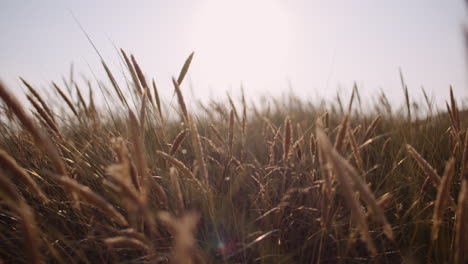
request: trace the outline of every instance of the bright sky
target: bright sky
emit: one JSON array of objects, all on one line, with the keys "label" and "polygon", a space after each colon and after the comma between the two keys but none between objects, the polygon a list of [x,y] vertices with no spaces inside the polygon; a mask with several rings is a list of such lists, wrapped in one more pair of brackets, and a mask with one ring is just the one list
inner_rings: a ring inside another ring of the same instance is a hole
[{"label": "bright sky", "polygon": [[421,85],[440,103],[448,98],[448,86],[452,84],[457,97],[468,97],[468,72],[461,25],[466,22],[466,9],[462,0],[397,0],[387,1],[379,0],[343,1],[323,0],[175,0],[167,1],[79,0],[2,0],[0,4],[0,78],[14,89],[22,89],[17,77],[21,76],[35,84],[45,87],[53,80],[60,81],[63,75],[68,76],[73,61],[76,78],[82,74],[93,79],[92,72],[98,79],[108,82],[100,64],[99,58],[73,18],[71,11],[88,33],[116,75],[121,72],[121,63],[115,47],[122,48],[136,57],[148,77],[155,77],[167,100],[172,93],[171,76],[177,75],[185,59],[194,50],[196,54],[184,88],[198,98],[225,96],[226,89],[237,95],[242,81],[249,96],[268,95],[279,96],[291,90],[304,98],[333,97],[340,90],[347,97],[355,80],[362,94],[367,94],[369,99],[383,89],[392,100],[402,101],[402,92],[397,69],[402,68],[412,96],[421,98]]}]

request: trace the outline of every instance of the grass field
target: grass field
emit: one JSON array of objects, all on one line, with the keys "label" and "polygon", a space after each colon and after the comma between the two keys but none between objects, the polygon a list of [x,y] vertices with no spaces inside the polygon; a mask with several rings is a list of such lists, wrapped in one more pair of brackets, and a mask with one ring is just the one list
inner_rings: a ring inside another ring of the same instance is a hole
[{"label": "grass field", "polygon": [[[52,86],[61,102],[60,108],[52,104],[31,84],[24,80],[29,103],[20,103],[5,85],[0,85],[0,96],[2,100],[0,131],[0,258],[5,263],[366,263],[468,263],[468,153],[467,112],[460,109],[451,90],[447,88],[447,110],[435,109],[426,95],[426,104],[417,105],[410,99],[402,77],[406,99],[400,108],[391,105],[383,93],[370,109],[363,110],[359,90],[354,88],[351,97],[315,105],[293,97],[274,101],[269,108],[248,104],[251,98],[232,99],[204,103],[197,111],[187,107],[184,98],[184,79],[193,56],[188,58],[174,84],[174,101],[160,101],[156,84],[146,79],[133,56],[129,57],[122,51],[127,70],[128,84],[119,83],[104,62],[108,86],[99,85],[106,97],[105,103],[94,103],[93,94],[99,91],[98,84],[80,85],[72,80]],[[427,115],[415,114],[415,108],[426,109]]]}]

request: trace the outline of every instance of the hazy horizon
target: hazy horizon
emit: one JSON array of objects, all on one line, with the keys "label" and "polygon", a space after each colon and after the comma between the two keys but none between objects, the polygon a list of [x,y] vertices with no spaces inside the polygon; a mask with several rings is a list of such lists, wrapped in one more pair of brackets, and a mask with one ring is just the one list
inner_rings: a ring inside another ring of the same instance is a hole
[{"label": "hazy horizon", "polygon": [[254,96],[265,95],[279,96],[290,91],[304,98],[314,98],[318,95],[331,99],[339,90],[347,97],[355,81],[362,93],[369,98],[383,90],[391,100],[402,102],[403,95],[398,71],[401,67],[412,98],[422,98],[421,86],[440,104],[448,99],[448,88],[451,84],[458,98],[468,98],[468,85],[466,59],[462,29],[466,19],[466,11],[463,1],[330,1],[304,1],[258,0],[220,1],[210,0],[194,1],[182,0],[166,2],[160,1],[37,1],[21,0],[17,1],[3,1],[0,5],[2,12],[0,28],[3,38],[0,51],[0,79],[6,82],[12,90],[22,89],[17,76],[22,76],[36,86],[45,87],[52,81],[61,81],[61,76],[68,76],[73,62],[76,80],[82,81],[81,75],[94,80],[93,75],[108,84],[98,56],[74,19],[73,14],[89,35],[115,74],[120,76],[122,67],[116,48],[122,48],[136,57],[146,76],[155,77],[165,100],[172,94],[171,76],[177,75],[186,57],[195,50],[195,56],[184,89],[192,89],[197,98],[218,97],[227,90],[237,94],[242,81],[247,94]]}]

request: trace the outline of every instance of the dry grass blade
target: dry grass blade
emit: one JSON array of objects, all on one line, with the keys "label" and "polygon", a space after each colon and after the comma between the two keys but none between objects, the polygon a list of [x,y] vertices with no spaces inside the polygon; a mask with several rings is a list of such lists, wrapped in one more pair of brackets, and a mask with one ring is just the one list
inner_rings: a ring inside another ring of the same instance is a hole
[{"label": "dry grass blade", "polygon": [[350,180],[354,183],[354,187],[358,190],[361,197],[375,216],[377,221],[380,222],[383,227],[384,234],[391,240],[394,240],[394,235],[391,227],[387,220],[381,207],[377,205],[377,200],[367,184],[358,174],[355,170],[341,155],[336,152],[331,151],[331,155],[335,160],[336,163],[341,163],[341,167],[346,171],[345,175],[348,175]]},{"label": "dry grass blade", "polygon": [[352,92],[349,103],[348,102],[348,106],[347,113],[350,114],[351,112],[353,103],[355,96],[355,95],[357,88],[357,84],[355,83],[354,82]]},{"label": "dry grass blade", "polygon": [[51,119],[55,121],[54,115],[46,103],[40,95],[30,84],[20,77],[20,79],[23,83],[28,89],[34,97],[38,100],[42,107],[47,113]]},{"label": "dry grass blade", "polygon": [[131,54],[131,59],[138,78],[140,82],[140,83],[144,90],[151,104],[154,105],[153,99],[148,85],[145,78],[143,73],[141,69],[134,56],[132,55]]},{"label": "dry grass blade", "polygon": [[25,170],[17,164],[15,160],[2,150],[0,150],[0,168],[11,173],[28,187],[29,191],[35,195],[40,201],[44,203],[48,203],[49,201],[43,191]]},{"label": "dry grass blade", "polygon": [[379,115],[373,120],[366,131],[364,136],[364,140],[367,140],[375,131],[375,130],[381,119],[381,116]]},{"label": "dry grass blade", "polygon": [[237,110],[237,109],[233,100],[232,99],[231,95],[228,93],[227,92],[227,97],[230,104],[232,110],[236,119],[237,123],[241,123]]},{"label": "dry grass blade", "polygon": [[107,238],[103,240],[106,245],[111,248],[136,248],[141,249],[145,251],[149,251],[149,247],[143,242],[142,241],[135,238],[128,237],[124,236],[119,236],[115,237]]},{"label": "dry grass blade", "polygon": [[177,84],[181,85],[187,73],[192,60],[194,55],[194,52],[192,52],[186,60],[180,72],[177,80]]},{"label": "dry grass blade", "polygon": [[156,103],[157,109],[158,107],[159,114],[162,120],[164,120],[163,117],[162,113],[162,109],[159,95],[155,80],[153,77],[152,82],[153,90]]},{"label": "dry grass blade", "polygon": [[440,177],[433,167],[411,146],[412,145],[406,144],[408,151],[411,155],[416,161],[419,166],[423,171],[427,177],[429,177],[433,185],[437,188],[439,185],[441,181]]},{"label": "dry grass blade", "polygon": [[209,184],[208,173],[205,161],[204,153],[203,150],[199,133],[198,132],[197,127],[190,115],[188,120],[190,127],[190,131],[192,139],[192,144],[195,150],[195,152],[199,167],[200,167],[200,171],[202,175],[202,181],[207,187]]},{"label": "dry grass blade", "polygon": [[173,78],[172,80],[178,99],[178,101],[183,113],[183,115],[185,122],[188,122],[188,113],[186,105],[184,100],[183,95],[180,89],[180,87],[177,81]]},{"label": "dry grass blade", "polygon": [[185,129],[184,129],[176,136],[172,144],[169,154],[170,155],[172,156],[173,155],[177,152],[184,141],[188,133],[189,132]]},{"label": "dry grass blade", "polygon": [[455,233],[455,263],[460,264],[464,264],[468,262],[468,236],[466,235],[468,232],[468,180],[464,179],[461,184],[461,189],[458,198],[458,205],[456,213]]},{"label": "dry grass blade", "polygon": [[128,107],[128,104],[121,90],[114,77],[112,73],[105,62],[103,61],[101,61],[102,64],[110,81],[120,100],[123,103]]},{"label": "dry grass blade", "polygon": [[450,86],[450,93],[451,107],[452,115],[454,119],[454,128],[457,133],[457,137],[460,131],[461,127],[460,121],[459,112],[454,96],[452,86]]},{"label": "dry grass blade", "polygon": [[405,96],[405,100],[407,109],[407,114],[408,122],[411,122],[412,119],[411,114],[410,100],[409,95],[408,88],[405,82],[402,71],[403,70],[399,69],[400,77],[402,88],[404,92]]},{"label": "dry grass blade", "polygon": [[39,129],[35,123],[26,113],[19,102],[17,100],[11,93],[7,91],[6,87],[0,82],[0,96],[8,107],[10,108],[20,121],[23,127],[31,134],[35,141],[49,156],[57,173],[61,175],[67,175],[66,169],[65,165],[59,155],[59,153],[50,139]]},{"label": "dry grass blade", "polygon": [[440,186],[439,186],[435,203],[432,220],[433,220],[432,233],[432,240],[437,240],[440,227],[445,210],[446,210],[450,195],[450,189],[454,172],[455,158],[451,158],[447,163],[445,169]]},{"label": "dry grass blade", "polygon": [[128,223],[124,216],[117,211],[114,206],[113,206],[103,198],[99,195],[94,192],[88,187],[79,183],[71,178],[65,177],[51,176],[58,182],[59,182],[62,187],[77,194],[80,197],[91,205],[101,210],[107,214],[115,220],[119,225],[124,226],[128,226]]},{"label": "dry grass blade", "polygon": [[285,123],[284,127],[285,127],[284,133],[283,152],[283,162],[287,162],[289,158],[290,150],[292,139],[292,133],[291,122],[289,118],[287,117],[284,122]]},{"label": "dry grass blade", "polygon": [[130,138],[130,142],[132,143],[131,154],[135,158],[136,162],[136,166],[138,178],[138,185],[142,187],[142,183],[145,179],[147,174],[146,167],[146,158],[144,150],[144,144],[142,141],[141,129],[140,124],[135,116],[132,111],[129,111],[128,127]]},{"label": "dry grass blade", "polygon": [[55,123],[50,117],[44,110],[42,107],[41,108],[30,95],[27,95],[27,98],[36,110],[41,118],[44,120],[47,125],[55,134],[55,135],[61,139],[63,139],[63,138],[58,128]]},{"label": "dry grass blade", "polygon": [[70,109],[73,113],[78,119],[78,120],[82,120],[81,119],[79,115],[78,112],[71,101],[65,93],[60,89],[56,83],[52,83],[52,84],[58,93],[69,107]]},{"label": "dry grass blade", "polygon": [[175,167],[185,176],[191,179],[195,179],[196,181],[196,177],[193,174],[190,169],[186,167],[184,163],[170,155],[166,153],[161,151],[157,151],[156,153],[170,163]]},{"label": "dry grass blade", "polygon": [[228,140],[229,156],[232,156],[233,154],[233,147],[234,129],[234,110],[231,110],[230,115],[229,121],[228,136]]},{"label": "dry grass blade", "polygon": [[353,151],[353,155],[355,159],[357,166],[358,164],[359,171],[363,174],[365,173],[364,164],[362,160],[360,151],[355,138],[354,135],[354,134],[348,126],[348,130],[347,132],[350,144]]},{"label": "dry grass blade", "polygon": [[140,118],[139,116],[140,124],[140,134],[143,138],[144,136],[145,130],[145,126],[147,111],[147,101],[148,96],[147,91],[149,90],[145,90],[141,99]]},{"label": "dry grass blade", "polygon": [[335,174],[337,178],[342,186],[342,191],[345,198],[346,203],[349,207],[352,212],[355,219],[360,233],[363,240],[367,245],[369,252],[373,255],[377,255],[377,250],[373,241],[370,235],[369,230],[368,224],[365,215],[365,213],[359,201],[356,196],[354,189],[352,186],[351,181],[346,175],[346,170],[343,166],[343,162],[338,158],[339,156],[333,148],[330,142],[325,134],[319,129],[317,129],[317,135],[318,147],[320,148],[320,152],[327,158],[327,160],[334,169],[336,173]]},{"label": "dry grass blade", "polygon": [[41,255],[39,251],[40,243],[35,219],[33,211],[29,205],[25,202],[24,198],[13,184],[4,174],[0,169],[0,197],[2,197],[2,202],[5,203],[6,202],[9,207],[18,214],[21,222],[21,228],[23,232],[24,250],[27,263],[37,264],[41,263]]},{"label": "dry grass blade", "polygon": [[340,128],[337,134],[335,142],[335,148],[340,154],[341,152],[342,154],[344,145],[345,137],[347,129],[349,116],[347,115],[345,115],[341,124],[340,123]]},{"label": "dry grass blade", "polygon": [[141,86],[134,68],[126,53],[125,53],[123,49],[121,49],[121,52],[124,58],[124,60],[126,64],[131,76],[134,83],[137,94],[141,96],[143,92]]},{"label": "dry grass blade", "polygon": [[89,113],[88,108],[85,101],[83,96],[77,84],[75,82],[74,87],[75,87],[79,102],[82,106],[84,111],[85,111],[86,116],[89,116]]}]

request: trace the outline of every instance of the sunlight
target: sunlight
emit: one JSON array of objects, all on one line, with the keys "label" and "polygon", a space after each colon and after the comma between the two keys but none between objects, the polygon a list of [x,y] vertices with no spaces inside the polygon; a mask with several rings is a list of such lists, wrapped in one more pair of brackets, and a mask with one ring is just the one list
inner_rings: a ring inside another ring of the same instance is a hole
[{"label": "sunlight", "polygon": [[272,0],[257,0],[251,1],[245,0],[231,1],[207,0],[196,13],[191,34],[191,44],[198,55],[198,71],[199,77],[210,81],[210,85],[222,85],[223,90],[229,84],[238,84],[241,80],[249,85],[265,85],[267,81],[285,80],[283,67],[289,49],[290,38],[287,15],[278,1]]}]

